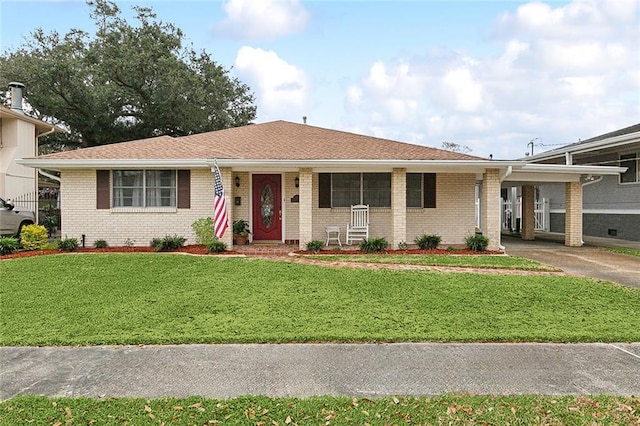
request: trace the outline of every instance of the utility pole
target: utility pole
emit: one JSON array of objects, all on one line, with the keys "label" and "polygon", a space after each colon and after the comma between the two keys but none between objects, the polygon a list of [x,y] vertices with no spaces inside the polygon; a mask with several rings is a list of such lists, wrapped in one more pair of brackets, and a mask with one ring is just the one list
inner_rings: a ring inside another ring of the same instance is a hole
[{"label": "utility pole", "polygon": [[540,139],[536,137],[536,138],[531,139],[527,146],[531,146],[531,156],[535,155],[534,154],[534,141]]}]

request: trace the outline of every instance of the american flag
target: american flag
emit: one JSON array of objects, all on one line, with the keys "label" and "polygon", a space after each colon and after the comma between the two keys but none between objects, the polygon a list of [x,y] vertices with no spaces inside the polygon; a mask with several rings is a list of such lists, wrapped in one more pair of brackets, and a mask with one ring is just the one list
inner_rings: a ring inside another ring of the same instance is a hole
[{"label": "american flag", "polygon": [[214,188],[214,233],[217,238],[222,238],[228,226],[228,220],[225,196],[220,172],[216,164],[214,166],[214,181],[215,179]]}]

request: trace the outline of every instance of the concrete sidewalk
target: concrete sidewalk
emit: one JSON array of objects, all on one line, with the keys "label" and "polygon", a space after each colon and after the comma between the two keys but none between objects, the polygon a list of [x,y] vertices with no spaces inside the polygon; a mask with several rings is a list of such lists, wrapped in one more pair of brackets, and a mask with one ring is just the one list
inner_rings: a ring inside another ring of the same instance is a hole
[{"label": "concrete sidewalk", "polygon": [[433,395],[449,392],[466,392],[476,394],[585,394],[640,395],[640,344],[490,344],[397,343],[392,344],[267,344],[59,347],[0,347],[0,399],[4,400],[20,394],[46,395],[53,397],[183,397],[193,395],[215,398],[224,398],[248,395],[288,396],[337,395],[372,397],[392,395]]}]

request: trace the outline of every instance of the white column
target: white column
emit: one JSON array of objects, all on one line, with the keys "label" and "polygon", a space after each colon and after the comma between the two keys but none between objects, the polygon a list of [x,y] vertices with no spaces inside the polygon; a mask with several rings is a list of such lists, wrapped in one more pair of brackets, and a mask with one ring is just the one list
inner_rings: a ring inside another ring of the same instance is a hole
[{"label": "white column", "polygon": [[306,248],[306,243],[310,242],[313,238],[313,209],[312,170],[309,168],[301,168],[299,171],[299,248],[302,250]]}]

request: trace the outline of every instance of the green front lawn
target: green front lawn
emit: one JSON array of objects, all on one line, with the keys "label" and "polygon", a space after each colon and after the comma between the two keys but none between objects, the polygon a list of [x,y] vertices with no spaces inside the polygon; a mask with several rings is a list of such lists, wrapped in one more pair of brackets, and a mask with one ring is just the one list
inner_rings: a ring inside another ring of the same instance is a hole
[{"label": "green front lawn", "polygon": [[640,422],[640,398],[601,396],[587,397],[565,396],[490,396],[444,395],[430,398],[400,397],[376,399],[336,397],[314,397],[306,399],[288,398],[244,397],[225,400],[216,400],[199,398],[177,399],[170,398],[150,400],[138,399],[106,399],[72,398],[18,397],[0,403],[0,424],[7,425],[29,424],[48,425],[82,424],[87,425],[156,425],[160,424],[183,425],[230,424],[239,425],[341,425],[345,424],[364,425],[418,424],[507,425],[635,425]]},{"label": "green front lawn", "polygon": [[359,255],[341,254],[337,253],[326,255],[306,255],[305,257],[318,260],[331,261],[395,264],[402,264],[432,266],[448,266],[477,268],[500,269],[524,270],[537,271],[559,271],[559,269],[531,260],[519,257],[500,255],[441,255],[435,254],[431,255],[413,254],[367,254]]},{"label": "green front lawn", "polygon": [[54,255],[0,261],[0,345],[72,345],[177,343],[361,341],[556,341],[565,342],[616,341],[640,341],[640,290],[569,276],[525,276],[334,268],[246,258],[198,257],[175,254],[119,254]]}]

